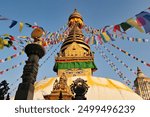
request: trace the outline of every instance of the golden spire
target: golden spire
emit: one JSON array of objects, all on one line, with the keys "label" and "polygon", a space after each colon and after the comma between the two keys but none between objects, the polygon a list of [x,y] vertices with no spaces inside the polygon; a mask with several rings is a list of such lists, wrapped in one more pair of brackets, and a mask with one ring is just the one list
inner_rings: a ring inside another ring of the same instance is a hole
[{"label": "golden spire", "polygon": [[68,25],[70,29],[69,35],[68,36],[65,40],[63,44],[62,45],[61,50],[62,54],[66,48],[71,44],[74,42],[78,43],[81,46],[88,51],[90,51],[90,49],[89,45],[84,42],[84,36],[81,29],[82,29],[83,25],[84,27],[83,19],[79,12],[75,9],[74,11],[70,16],[68,21]]},{"label": "golden spire", "polygon": [[74,9],[74,12],[70,15],[69,20],[69,21],[73,18],[80,18],[83,22],[83,19],[79,12],[78,13],[77,9]]},{"label": "golden spire", "polygon": [[74,25],[78,25],[78,26],[80,29],[83,28],[84,24],[83,19],[79,12],[78,12],[76,8],[74,11],[70,16],[68,20],[68,25],[69,27],[73,27]]}]

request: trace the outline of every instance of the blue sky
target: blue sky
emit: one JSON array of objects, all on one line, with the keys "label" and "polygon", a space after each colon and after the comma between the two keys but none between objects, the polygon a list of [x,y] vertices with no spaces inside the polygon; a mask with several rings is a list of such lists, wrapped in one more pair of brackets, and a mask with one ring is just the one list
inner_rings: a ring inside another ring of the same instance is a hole
[{"label": "blue sky", "polygon": [[[128,18],[133,17],[137,14],[146,9],[150,6],[150,1],[146,0],[10,0],[0,0],[0,15],[4,16],[13,20],[21,21],[33,24],[35,22],[40,26],[42,26],[45,30],[53,32],[57,31],[60,28],[67,23],[68,18],[75,8],[80,12],[83,17],[85,24],[92,27],[97,28],[101,28],[107,25],[111,25],[118,24],[127,20]],[[150,42],[146,43],[136,43],[125,40],[117,39],[113,43],[130,53],[145,61],[150,62],[150,57],[149,53],[150,47]],[[93,74],[96,76],[106,77],[121,81],[122,81],[119,77],[110,67],[104,60],[99,53],[95,53],[95,62],[98,68],[98,70]],[[136,70],[137,66],[138,66],[143,70],[146,75],[150,76],[150,68],[145,66],[142,64],[134,60],[115,49],[106,44],[106,48],[107,47],[122,60],[133,69]],[[11,29],[8,28],[12,21],[0,21],[0,35],[7,33],[16,36],[23,35],[30,36],[32,29],[25,27],[21,33],[19,31],[19,27],[18,25]],[[11,90],[18,85],[19,82],[16,82],[16,79],[20,78],[22,74],[23,65],[1,75],[0,76],[0,81],[7,80],[11,85],[11,83],[15,84],[11,87]],[[52,70],[54,63],[54,54],[40,69],[39,67],[39,72],[37,78],[38,81],[44,77],[51,77],[56,75]],[[129,71],[117,61],[110,55],[106,52],[108,56],[112,61],[124,74],[127,78],[133,82],[136,76],[134,76],[132,72]],[[23,55],[11,60],[4,63],[0,63],[0,71],[7,68],[11,67],[11,66],[19,63],[19,62],[27,60],[26,55]],[[132,37],[149,38],[148,34],[138,32],[134,28],[127,31],[127,36]],[[10,49],[4,48],[6,49],[0,50],[0,59],[5,58],[9,56],[19,52],[21,50],[14,51],[11,47]],[[44,61],[57,46],[56,44],[51,51],[44,56],[42,60],[40,60],[40,65]],[[94,47],[91,46],[92,50],[95,51]]]}]

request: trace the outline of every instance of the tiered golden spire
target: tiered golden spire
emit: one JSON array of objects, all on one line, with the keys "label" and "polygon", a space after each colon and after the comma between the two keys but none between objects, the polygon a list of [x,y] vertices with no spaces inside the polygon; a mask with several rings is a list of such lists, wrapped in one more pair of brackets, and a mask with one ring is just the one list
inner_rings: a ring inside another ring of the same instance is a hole
[{"label": "tiered golden spire", "polygon": [[81,29],[83,28],[84,24],[83,19],[79,12],[75,9],[74,11],[70,16],[68,20],[68,26],[70,30],[68,37],[66,38],[61,48],[61,52],[63,53],[66,48],[71,44],[74,42],[75,42],[77,43],[87,51],[90,52],[90,48],[89,45],[84,42],[84,36]]},{"label": "tiered golden spire", "polygon": [[74,12],[70,15],[69,20],[69,21],[73,18],[80,18],[83,22],[83,19],[81,15],[77,10],[78,9],[74,9]]}]

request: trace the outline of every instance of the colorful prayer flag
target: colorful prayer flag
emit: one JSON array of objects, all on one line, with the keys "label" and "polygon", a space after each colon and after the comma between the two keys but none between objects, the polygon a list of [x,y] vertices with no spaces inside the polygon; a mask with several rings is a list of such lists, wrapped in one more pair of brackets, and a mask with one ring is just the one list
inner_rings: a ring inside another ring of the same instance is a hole
[{"label": "colorful prayer flag", "polygon": [[107,30],[106,33],[109,37],[111,41],[115,41],[115,40],[114,37],[113,39],[111,35]]},{"label": "colorful prayer flag", "polygon": [[132,26],[125,22],[124,22],[120,24],[119,24],[123,30],[123,31],[127,31],[128,29],[132,27]]},{"label": "colorful prayer flag", "polygon": [[103,37],[104,37],[107,42],[111,40],[110,39],[109,34],[108,36],[106,32],[102,32]]},{"label": "colorful prayer flag", "polygon": [[10,26],[8,27],[10,28],[14,27],[17,23],[17,21],[13,20],[12,21],[12,22]]},{"label": "colorful prayer flag", "polygon": [[23,28],[24,24],[25,23],[21,22],[19,24],[19,31],[21,32]]},{"label": "colorful prayer flag", "polygon": [[103,44],[102,39],[100,35],[97,35],[97,38],[100,44],[102,45]]},{"label": "colorful prayer flag", "polygon": [[150,31],[150,23],[149,16],[150,18],[150,13],[144,11],[140,13],[136,15],[136,16],[139,21],[143,26],[146,33],[149,33]]},{"label": "colorful prayer flag", "polygon": [[3,39],[1,37],[0,39],[0,49],[3,49],[4,45]]},{"label": "colorful prayer flag", "polygon": [[25,25],[29,26],[27,27],[32,27],[32,25],[28,23],[25,23]]},{"label": "colorful prayer flag", "polygon": [[113,28],[113,32],[116,33],[116,31],[122,32],[121,31],[120,26],[119,25],[115,25]]},{"label": "colorful prayer flag", "polygon": [[129,18],[127,21],[128,24],[134,27],[141,32],[145,32],[144,31],[139,25],[136,21],[137,20],[132,19],[134,18]]},{"label": "colorful prayer flag", "polygon": [[101,32],[100,35],[104,43],[107,43],[107,41]]}]

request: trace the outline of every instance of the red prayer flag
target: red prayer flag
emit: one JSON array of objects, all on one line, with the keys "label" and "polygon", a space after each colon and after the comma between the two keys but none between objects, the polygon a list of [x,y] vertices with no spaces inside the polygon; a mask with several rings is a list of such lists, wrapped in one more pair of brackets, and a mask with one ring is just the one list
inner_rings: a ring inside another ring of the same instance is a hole
[{"label": "red prayer flag", "polygon": [[15,41],[15,37],[10,35],[10,39],[11,41]]},{"label": "red prayer flag", "polygon": [[149,67],[150,67],[150,64],[149,63],[145,64]]},{"label": "red prayer flag", "polygon": [[102,45],[103,43],[102,39],[100,35],[97,35],[97,39],[98,39],[100,44]]},{"label": "red prayer flag", "polygon": [[12,45],[14,50],[17,50],[17,48],[13,45]]},{"label": "red prayer flag", "polygon": [[115,32],[117,31],[121,32],[120,26],[119,25],[115,25],[113,29],[113,32],[117,33]]}]

